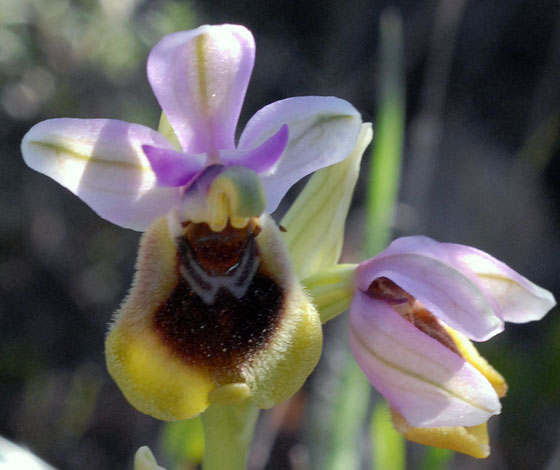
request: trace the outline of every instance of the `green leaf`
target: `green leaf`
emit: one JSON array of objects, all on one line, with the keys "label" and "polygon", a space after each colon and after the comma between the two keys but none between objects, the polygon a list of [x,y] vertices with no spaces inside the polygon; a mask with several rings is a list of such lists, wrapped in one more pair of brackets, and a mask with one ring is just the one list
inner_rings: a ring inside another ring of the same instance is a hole
[{"label": "green leaf", "polygon": [[371,256],[385,248],[390,240],[395,206],[399,184],[405,119],[405,99],[402,44],[402,28],[400,16],[394,11],[385,11],[381,18],[380,31],[380,62],[379,107],[376,119],[376,134],[373,147],[367,201],[367,219],[365,245],[365,255]]}]

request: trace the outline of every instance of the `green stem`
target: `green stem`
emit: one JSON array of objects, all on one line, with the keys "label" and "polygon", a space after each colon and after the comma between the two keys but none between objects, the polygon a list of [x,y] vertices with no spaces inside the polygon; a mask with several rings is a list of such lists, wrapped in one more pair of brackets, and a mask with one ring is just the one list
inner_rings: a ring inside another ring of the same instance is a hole
[{"label": "green stem", "polygon": [[330,429],[329,444],[324,469],[329,470],[356,470],[361,468],[359,446],[363,433],[363,427],[369,402],[370,386],[364,377],[362,372],[350,354],[346,352],[346,363],[343,367],[339,381],[334,403],[332,425]]},{"label": "green stem", "polygon": [[247,457],[259,411],[257,407],[251,403],[235,406],[216,404],[211,405],[202,415],[202,421],[205,438],[205,448],[203,466],[203,470],[242,470],[246,468]]},{"label": "green stem", "polygon": [[354,290],[354,274],[358,265],[352,264],[340,264],[323,270],[303,279],[302,283],[314,300],[315,305],[320,314],[321,322],[325,323],[349,309]]},{"label": "green stem", "polygon": [[380,21],[380,63],[379,106],[376,117],[376,133],[372,153],[367,200],[366,235],[364,247],[366,257],[371,257],[385,248],[390,240],[391,236],[394,211],[399,185],[405,121],[405,100],[402,35],[401,17],[395,10],[387,9],[382,15]]}]

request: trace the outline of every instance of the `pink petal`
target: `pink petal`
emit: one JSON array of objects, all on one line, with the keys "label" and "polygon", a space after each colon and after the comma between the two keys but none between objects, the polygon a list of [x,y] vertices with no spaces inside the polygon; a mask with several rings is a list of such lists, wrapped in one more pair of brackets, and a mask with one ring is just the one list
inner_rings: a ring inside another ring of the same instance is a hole
[{"label": "pink petal", "polygon": [[371,383],[406,420],[409,424],[416,427],[471,426],[486,422],[491,416],[500,413],[501,407],[498,397],[487,379],[461,357],[418,329],[384,302],[372,299],[362,292],[356,292],[350,308],[350,345],[356,361]]},{"label": "pink petal", "polygon": [[363,263],[358,267],[356,275],[357,288],[365,292],[374,280],[381,277],[387,277],[424,304],[427,309],[450,326],[472,339],[480,341],[488,339],[503,330],[503,321],[498,304],[481,289],[475,276],[470,270],[465,270],[463,265],[455,261],[443,244],[422,236],[398,238],[385,250],[373,258]]},{"label": "pink petal", "polygon": [[344,100],[332,97],[317,97],[311,96],[285,99],[271,104],[258,111],[249,121],[240,138],[238,149],[251,149],[260,145],[276,133],[281,126],[287,125],[289,130],[289,139],[285,150],[276,166],[267,172],[260,174],[267,196],[267,212],[274,211],[289,188],[303,177],[319,169],[341,161],[351,153],[354,147],[362,121],[360,115],[354,107]]},{"label": "pink petal", "polygon": [[166,149],[144,145],[142,148],[157,178],[158,185],[163,186],[184,186],[194,178],[204,167],[207,159],[205,154],[193,155],[185,154],[174,150]]},{"label": "pink petal", "polygon": [[515,271],[505,264],[486,253],[477,249],[461,245],[447,243],[443,244],[448,251],[451,258],[464,267],[465,271],[471,271],[475,275],[479,285],[486,295],[493,298],[500,307],[503,317],[506,321],[518,323],[539,320],[551,309],[557,304],[554,297],[550,292],[536,285]]},{"label": "pink petal", "polygon": [[174,33],[164,37],[151,51],[147,66],[148,78],[161,107],[166,114],[185,152],[196,154],[234,148],[234,136],[239,115],[253,67],[255,46],[251,33],[245,27],[233,25],[202,26],[194,30]]},{"label": "pink petal", "polygon": [[272,169],[282,155],[287,145],[289,133],[286,124],[279,129],[277,133],[272,136],[259,146],[253,149],[247,150],[241,150],[221,151],[220,156],[221,161],[229,166],[235,165],[244,166],[253,170],[258,173],[266,172]]},{"label": "pink petal", "polygon": [[118,225],[140,231],[145,230],[156,217],[164,214],[180,200],[180,191],[175,188],[161,188],[156,185],[156,178],[141,147],[145,145],[171,149],[171,145],[162,135],[147,127],[115,120],[99,119],[86,120],[63,118],[45,121],[36,125],[25,135],[21,147],[25,162],[32,168],[50,177],[77,195],[102,217]]}]

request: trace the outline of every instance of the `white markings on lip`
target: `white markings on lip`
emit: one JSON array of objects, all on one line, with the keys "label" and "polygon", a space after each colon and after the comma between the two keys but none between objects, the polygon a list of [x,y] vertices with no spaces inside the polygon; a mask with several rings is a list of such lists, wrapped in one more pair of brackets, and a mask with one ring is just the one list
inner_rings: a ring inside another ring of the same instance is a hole
[{"label": "white markings on lip", "polygon": [[225,275],[213,276],[207,273],[197,262],[189,249],[186,254],[186,266],[182,264],[179,269],[181,274],[186,281],[197,295],[208,305],[213,304],[219,290],[223,288],[227,290],[237,298],[240,299],[245,295],[259,267],[259,260],[254,247],[254,241],[251,241],[244,249],[238,263],[229,268]]}]

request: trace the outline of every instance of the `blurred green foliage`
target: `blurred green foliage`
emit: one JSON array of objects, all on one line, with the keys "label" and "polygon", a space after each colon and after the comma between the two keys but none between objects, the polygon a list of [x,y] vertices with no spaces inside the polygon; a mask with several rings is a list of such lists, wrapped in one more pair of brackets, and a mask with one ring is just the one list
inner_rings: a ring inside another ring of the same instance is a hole
[{"label": "blurred green foliage", "polygon": [[[390,410],[387,404],[378,401],[374,406],[370,424],[372,447],[372,470],[378,470],[383,469],[406,470],[406,446],[405,441],[399,433],[393,428]],[[434,470],[441,468],[435,466],[430,468]]]},{"label": "blurred green foliage", "polygon": [[202,462],[204,453],[204,433],[200,417],[191,420],[169,423],[164,426],[160,437],[161,441],[161,448],[169,462],[169,468],[185,470],[194,469]]},{"label": "blurred green foliage", "polygon": [[106,114],[110,109],[120,118],[143,122],[157,110],[147,111],[144,104],[130,98],[132,89],[126,92],[127,99],[118,98],[115,104],[110,94],[112,86],[118,89],[145,77],[140,72],[151,46],[168,32],[192,28],[197,23],[190,2],[147,2],[139,0],[47,0],[0,0],[0,44],[0,57],[2,94],[0,98],[3,109],[12,117],[18,119],[29,119],[41,114],[42,107],[50,107],[50,112],[83,114],[91,114],[91,108],[83,109],[75,108],[82,98],[76,94],[82,92],[91,93],[95,90],[86,90],[71,82],[79,77],[105,81],[101,86],[109,89],[106,97],[96,92],[93,97]]}]

